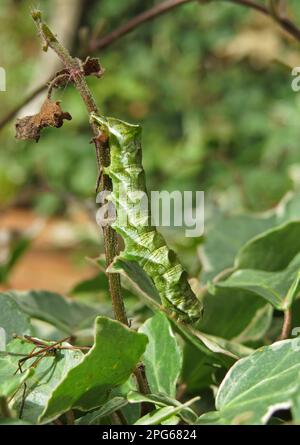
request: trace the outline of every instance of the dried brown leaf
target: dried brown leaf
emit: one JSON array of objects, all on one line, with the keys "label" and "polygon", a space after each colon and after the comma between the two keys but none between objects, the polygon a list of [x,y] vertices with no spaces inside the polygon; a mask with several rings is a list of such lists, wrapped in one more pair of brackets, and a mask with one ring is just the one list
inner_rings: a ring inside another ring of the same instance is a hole
[{"label": "dried brown leaf", "polygon": [[83,68],[85,76],[94,76],[98,78],[101,78],[103,75],[105,70],[104,69],[101,65],[99,59],[95,58],[92,58],[88,57],[83,64]]},{"label": "dried brown leaf", "polygon": [[58,128],[62,126],[65,120],[71,120],[72,118],[68,112],[64,112],[61,108],[59,101],[53,101],[47,98],[43,104],[39,113],[35,115],[31,116],[27,116],[21,119],[17,119],[16,126],[16,138],[20,140],[34,140],[38,143],[42,129],[48,127],[54,127]]}]

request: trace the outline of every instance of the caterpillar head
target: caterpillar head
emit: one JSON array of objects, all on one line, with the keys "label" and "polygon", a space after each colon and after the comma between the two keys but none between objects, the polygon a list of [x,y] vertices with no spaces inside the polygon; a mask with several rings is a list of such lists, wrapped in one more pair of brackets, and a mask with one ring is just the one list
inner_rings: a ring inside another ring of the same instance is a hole
[{"label": "caterpillar head", "polygon": [[131,140],[136,137],[139,137],[141,133],[141,125],[134,125],[118,119],[101,116],[91,112],[90,118],[90,122],[97,125],[100,129],[100,130],[105,132],[110,135],[112,135],[121,143],[125,143],[129,140]]},{"label": "caterpillar head", "polygon": [[139,165],[141,162],[141,127],[138,125],[133,125],[123,121],[113,118],[108,118],[94,114],[91,114],[91,122],[99,128],[100,132],[104,133],[109,137],[109,141],[111,157],[111,165],[118,165],[118,169],[122,165],[124,169],[135,164]]}]

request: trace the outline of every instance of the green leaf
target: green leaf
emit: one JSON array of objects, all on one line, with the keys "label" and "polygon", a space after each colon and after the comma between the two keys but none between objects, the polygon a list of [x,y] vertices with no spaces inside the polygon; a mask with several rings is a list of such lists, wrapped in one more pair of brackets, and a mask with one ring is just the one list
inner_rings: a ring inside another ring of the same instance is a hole
[{"label": "green leaf", "polygon": [[165,394],[175,398],[176,384],[180,374],[182,365],[182,353],[178,345],[170,324],[165,314],[161,313],[157,313],[154,317],[146,321],[138,331],[147,335],[149,342],[143,357],[143,361],[145,365],[146,375],[152,392]]},{"label": "green leaf", "polygon": [[32,317],[47,322],[64,332],[71,335],[75,334],[78,330],[92,326],[97,315],[99,315],[100,308],[96,306],[91,306],[83,303],[70,300],[58,294],[46,291],[27,291],[21,292],[13,291],[11,292],[6,292],[4,295],[17,303],[22,311]]},{"label": "green leaf", "polygon": [[212,419],[215,423],[234,424],[250,424],[255,425],[266,424],[274,412],[280,409],[287,409],[291,408],[294,413],[298,411],[298,406],[300,386],[299,374],[300,370],[300,356],[299,339],[276,342],[270,346],[261,348],[248,357],[239,361],[230,369],[218,390],[216,401],[217,413],[207,413],[199,418],[199,423]]},{"label": "green leaf", "polygon": [[215,375],[222,370],[224,376],[224,369],[229,368],[234,363],[234,359],[230,360],[226,363],[221,363],[213,357],[208,357],[202,353],[190,343],[186,343],[183,350],[184,356],[183,362],[182,379],[186,387],[186,392],[190,394],[196,394],[203,389],[208,387],[213,384],[215,384],[217,380]]},{"label": "green leaf", "polygon": [[187,406],[183,407],[183,405],[175,399],[169,397],[163,394],[152,394],[144,395],[139,393],[135,391],[133,391],[127,394],[127,400],[132,404],[141,403],[146,402],[154,404],[159,407],[165,407],[170,406],[177,407],[181,407],[180,416],[185,422],[189,424],[193,424],[197,419],[197,415],[192,409]]},{"label": "green leaf", "polygon": [[285,197],[279,204],[272,213],[260,218],[251,215],[221,216],[208,228],[208,233],[201,253],[201,257],[203,265],[203,271],[201,275],[201,281],[205,283],[210,280],[225,269],[232,267],[236,256],[245,243],[251,243],[251,240],[259,235],[273,230],[280,225],[289,223],[292,220],[299,220],[300,212],[300,203],[299,194],[294,194]]},{"label": "green leaf", "polygon": [[293,193],[289,192],[283,199],[281,203],[280,202],[276,209],[277,217],[277,221],[281,224],[294,220],[299,220],[300,214],[300,193]]},{"label": "green leaf", "polygon": [[[111,393],[111,397],[122,397],[126,399],[129,393],[133,391],[138,391],[138,384],[135,376],[132,374],[128,380],[123,384],[113,389]],[[128,404],[122,408],[122,412],[127,421],[128,424],[132,424],[139,418],[141,414],[141,410],[139,405],[132,406]]]},{"label": "green leaf", "polygon": [[30,319],[27,314],[24,313],[12,298],[6,293],[0,293],[0,305],[1,309],[0,314],[0,328],[4,329],[6,337],[5,341],[7,343],[13,338],[13,334],[23,335],[31,333]]},{"label": "green leaf", "polygon": [[256,269],[268,271],[278,271],[286,268],[292,260],[300,251],[300,221],[293,221],[266,231],[251,240],[242,247],[237,256],[235,262],[235,269]]},{"label": "green leaf", "polygon": [[[231,342],[225,340],[217,337],[207,335],[185,324],[174,321],[170,316],[170,321],[183,338],[190,342],[206,355],[210,357],[215,357],[215,361],[219,363],[228,363],[228,360],[220,355],[222,354],[231,358],[231,364],[232,362],[232,358],[235,359],[242,357],[253,351],[238,344],[231,344]],[[113,266],[108,269],[111,272],[116,271],[124,276],[132,285],[133,290],[141,299],[146,305],[154,311],[158,311],[163,310],[155,298],[159,298],[155,289],[148,277],[137,265],[136,267],[134,262],[121,260],[118,257],[113,264]]]},{"label": "green leaf", "polygon": [[18,239],[10,249],[10,252],[6,262],[4,264],[0,264],[0,283],[4,283],[8,281],[9,275],[14,267],[18,261],[25,253],[30,246],[32,240],[28,237],[23,237],[19,239]]},{"label": "green leaf", "polygon": [[[62,380],[69,370],[80,363],[83,358],[83,353],[79,350],[61,349],[54,355],[49,355],[39,359],[39,357],[31,358],[22,365],[22,370],[26,373],[26,369],[32,371],[31,364],[35,366],[33,375],[27,380],[27,384],[25,400],[22,418],[33,423],[37,423],[38,419],[53,391]],[[29,354],[34,350],[34,345],[18,339],[15,339],[7,345],[7,351],[15,355],[9,355],[12,365],[12,375],[18,368],[18,361],[20,358],[20,353],[23,357]],[[19,412],[20,408],[23,403],[23,394],[20,390],[14,399],[14,408]],[[62,346],[71,347],[68,343],[63,343]],[[37,359],[38,363],[34,364]]]},{"label": "green leaf", "polygon": [[168,407],[159,408],[144,416],[135,422],[135,425],[158,425],[169,419],[174,417],[180,410],[180,408],[172,407],[168,406]]},{"label": "green leaf", "polygon": [[[175,406],[177,405],[177,401],[169,398],[168,397],[164,395],[150,394],[145,395],[140,393],[137,391],[130,391],[127,395],[127,399],[129,403],[142,403],[144,402],[153,403],[161,407],[170,405]],[[172,400],[172,402],[169,401]]]},{"label": "green leaf", "polygon": [[76,295],[92,293],[97,293],[97,294],[101,291],[109,292],[107,277],[104,272],[100,272],[94,277],[80,282],[71,290],[70,294],[72,295]]},{"label": "green leaf", "polygon": [[[219,283],[214,287],[210,287],[210,291],[205,294],[203,300],[204,311],[202,320],[197,323],[197,328],[202,332],[230,340],[237,338],[253,323],[253,319],[257,316],[258,312],[267,306],[264,300],[250,292],[236,289],[234,291],[223,286],[224,281]],[[254,340],[259,339],[267,330],[269,326],[269,318],[266,318],[266,323],[261,325],[261,329],[256,332]]]},{"label": "green leaf", "polygon": [[151,304],[153,299],[154,303],[160,303],[160,298],[159,294],[151,280],[142,268],[136,262],[127,260],[121,257],[117,257],[107,270],[108,272],[113,273],[120,273],[123,277],[138,294],[148,305]]},{"label": "green leaf", "polygon": [[40,419],[43,422],[48,422],[53,419],[72,408],[76,408],[86,411],[96,408],[105,402],[113,388],[126,382],[141,356],[145,350],[147,342],[147,336],[137,333],[129,329],[118,322],[102,317],[97,317],[95,325],[95,344],[79,365],[69,371],[65,377],[53,392],[45,407]]},{"label": "green leaf", "polygon": [[260,168],[248,168],[242,173],[243,193],[244,199],[247,207],[255,211],[262,211],[272,207],[293,187],[291,179],[286,172],[275,168],[272,171],[268,166],[260,165]]},{"label": "green leaf", "polygon": [[258,309],[253,318],[249,324],[238,336],[233,339],[234,342],[243,344],[251,342],[255,342],[261,340],[268,331],[271,325],[273,317],[273,308],[270,304],[268,304],[259,309]]},{"label": "green leaf", "polygon": [[212,278],[225,269],[233,266],[235,257],[241,247],[249,240],[255,236],[271,227],[274,223],[274,217],[266,218],[257,218],[246,215],[240,215],[231,217],[220,217],[214,225],[208,229],[208,233],[201,255],[203,267],[203,271],[201,275],[201,282],[205,283]]},{"label": "green leaf", "polygon": [[242,289],[252,292],[260,296],[273,305],[276,309],[284,311],[290,307],[296,297],[299,290],[300,270],[300,254],[298,254],[291,262],[285,270],[277,272],[270,272],[259,270],[239,270],[234,273],[226,280],[215,285],[215,288]]},{"label": "green leaf", "polygon": [[200,331],[195,332],[195,336],[200,339],[201,339],[204,344],[212,351],[216,353],[220,353],[232,358],[237,359],[247,356],[253,352],[253,349],[240,344],[233,341],[229,341],[225,339],[201,333]]},{"label": "green leaf", "polygon": [[[203,299],[203,319],[197,323],[197,328],[207,336],[211,335],[215,336],[215,341],[221,345],[223,341],[223,346],[230,351],[234,351],[231,347],[236,346],[235,351],[240,358],[252,352],[253,351],[240,349],[237,345],[257,341],[263,337],[269,328],[271,323],[273,310],[272,306],[265,303],[263,299],[247,291],[216,288],[215,294],[206,293]],[[212,384],[215,379],[215,375],[220,374],[220,365],[227,368],[232,365],[232,361],[219,360],[215,355],[210,357],[202,352],[189,342],[185,345],[184,354],[183,379],[190,391],[198,391]],[[227,340],[227,345],[224,341]]]},{"label": "green leaf", "polygon": [[292,412],[293,417],[295,425],[299,425],[300,421],[300,394],[296,395],[293,401]]},{"label": "green leaf", "polygon": [[18,389],[27,379],[33,375],[34,371],[33,369],[30,369],[25,372],[21,374],[15,374],[16,370],[18,369],[15,363],[10,359],[10,355],[4,358],[0,357],[0,398],[3,397],[7,398],[13,395]]},{"label": "green leaf", "polygon": [[165,420],[164,419],[161,423],[161,425],[178,425],[180,421],[180,417],[179,417],[175,415],[171,417],[170,417]]},{"label": "green leaf", "polygon": [[134,425],[158,425],[175,416],[180,415],[183,410],[191,405],[201,398],[197,397],[189,401],[184,404],[180,404],[179,406],[169,406],[157,409],[144,416],[137,421]]},{"label": "green leaf", "polygon": [[19,419],[13,419],[6,418],[8,419],[0,419],[0,425],[31,425],[30,423]]},{"label": "green leaf", "polygon": [[109,416],[116,411],[121,409],[127,405],[128,401],[123,397],[114,397],[106,402],[100,409],[87,414],[79,419],[75,424],[81,425],[85,425],[100,424],[102,418]]},{"label": "green leaf", "polygon": [[196,422],[197,425],[222,425],[226,424],[220,416],[219,412],[213,411],[209,412],[208,412],[202,415]]}]

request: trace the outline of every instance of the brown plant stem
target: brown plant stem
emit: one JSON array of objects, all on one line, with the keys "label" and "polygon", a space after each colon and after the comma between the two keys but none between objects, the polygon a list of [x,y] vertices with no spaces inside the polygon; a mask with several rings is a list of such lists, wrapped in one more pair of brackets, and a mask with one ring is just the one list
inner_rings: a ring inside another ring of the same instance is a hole
[{"label": "brown plant stem", "polygon": [[10,418],[12,417],[7,401],[8,400],[4,397],[0,397],[0,409],[1,415],[5,418]]},{"label": "brown plant stem", "polygon": [[[196,1],[203,4],[215,1],[213,0],[167,0],[153,6],[153,7],[139,14],[131,19],[126,23],[118,27],[104,36],[97,39],[92,39],[89,44],[89,52],[93,53],[105,48],[145,23],[157,18],[166,13],[171,11],[177,7],[187,3],[190,3]],[[256,3],[251,0],[219,0],[223,2],[229,2],[255,10],[267,16],[274,18],[274,16],[270,10],[264,6]],[[300,40],[300,31],[295,25],[290,28],[295,28],[286,30],[294,35],[293,36]],[[282,19],[281,26],[284,22]]]},{"label": "brown plant stem", "polygon": [[[149,385],[147,380],[145,371],[145,367],[143,363],[141,363],[135,368],[134,372],[139,389],[142,394],[149,394],[151,393]],[[155,407],[151,403],[145,402],[141,404],[141,415],[143,416],[149,412],[151,412]]]},{"label": "brown plant stem", "polygon": [[285,310],[284,315],[283,324],[281,334],[279,338],[279,340],[284,340],[289,338],[292,325],[292,311],[290,307],[289,309]]},{"label": "brown plant stem", "polygon": [[70,411],[66,412],[65,417],[66,415],[67,425],[74,425],[75,423],[75,416],[73,410],[68,410]]},{"label": "brown plant stem", "polygon": [[255,10],[269,17],[274,19],[278,25],[297,40],[300,41],[300,28],[285,15],[282,15],[279,10],[277,14],[274,14],[274,10],[272,8],[268,8],[262,5],[258,4],[251,0],[221,0],[224,1],[228,1],[234,3],[238,5],[247,7]]},{"label": "brown plant stem", "polygon": [[[195,1],[196,0],[166,0],[141,13],[123,25],[120,26],[102,38],[91,40],[89,48],[91,52],[95,52],[108,46],[141,25],[170,11],[181,5]],[[273,10],[266,7],[251,0],[220,0],[223,2],[229,2],[240,6],[247,7],[261,13],[274,19],[280,26],[297,40],[300,41],[300,28],[284,15],[279,13],[275,15]],[[215,0],[198,0],[199,3],[209,3],[209,1],[213,2]]]},{"label": "brown plant stem", "polygon": [[[76,88],[79,92],[89,114],[93,112],[99,113],[97,105],[87,85],[80,60],[72,57],[69,53],[58,40],[47,25],[42,19],[42,13],[36,10],[32,12],[32,16],[35,22],[40,35],[44,43],[48,46],[52,48],[68,70],[72,76],[73,81]],[[108,274],[108,278],[114,313],[116,319],[124,324],[128,325],[124,304],[121,294],[120,278],[118,274]],[[104,242],[107,266],[112,262],[114,257],[118,254],[117,234],[109,227],[103,228]],[[99,139],[98,129],[94,124],[90,124],[94,135],[94,141],[97,155],[99,154],[101,165],[107,166],[110,162],[109,148]],[[104,189],[110,191],[112,188],[109,178],[105,175],[103,175],[101,184]]]},{"label": "brown plant stem", "polygon": [[166,0],[162,2],[155,5],[151,8],[139,14],[133,18],[123,25],[120,26],[102,38],[96,39],[92,39],[89,45],[89,49],[91,53],[92,53],[108,46],[115,41],[127,34],[141,25],[158,17],[168,12],[181,5],[186,3],[190,3],[196,0]]},{"label": "brown plant stem", "polygon": [[117,410],[116,413],[120,420],[123,426],[124,425],[128,425],[127,419],[126,418],[123,413],[121,409],[119,410]]}]

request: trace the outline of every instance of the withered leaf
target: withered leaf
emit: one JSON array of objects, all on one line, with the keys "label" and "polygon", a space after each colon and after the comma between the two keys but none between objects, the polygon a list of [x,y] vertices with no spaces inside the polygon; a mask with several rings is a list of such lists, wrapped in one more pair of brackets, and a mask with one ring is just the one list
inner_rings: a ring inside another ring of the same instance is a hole
[{"label": "withered leaf", "polygon": [[105,70],[104,69],[101,65],[99,60],[100,59],[87,57],[87,58],[83,64],[83,69],[86,77],[87,76],[94,76],[100,78],[103,76]]},{"label": "withered leaf", "polygon": [[67,112],[63,112],[60,105],[60,101],[53,101],[47,98],[43,104],[39,113],[35,115],[31,116],[27,116],[21,119],[17,119],[16,126],[16,138],[20,140],[34,140],[38,143],[42,129],[48,127],[53,127],[60,128],[63,124],[64,120],[70,120],[72,119],[71,115]]},{"label": "withered leaf", "polygon": [[[87,57],[83,63],[79,58],[78,61],[78,65],[81,69],[82,73],[86,76],[94,76],[98,78],[102,77],[105,71],[101,65],[99,59]],[[64,85],[68,82],[73,81],[72,72],[71,70],[65,68],[57,72],[53,80],[55,87],[59,87]]]}]

